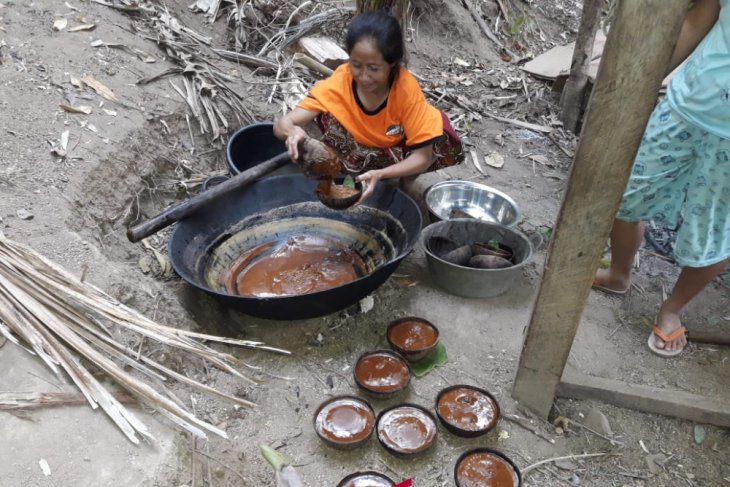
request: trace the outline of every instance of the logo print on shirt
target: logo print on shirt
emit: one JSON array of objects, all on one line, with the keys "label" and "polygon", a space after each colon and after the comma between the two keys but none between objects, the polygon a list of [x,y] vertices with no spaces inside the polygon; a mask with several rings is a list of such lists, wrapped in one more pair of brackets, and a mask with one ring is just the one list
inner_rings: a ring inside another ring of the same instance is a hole
[{"label": "logo print on shirt", "polygon": [[386,133],[387,136],[392,136],[399,135],[403,134],[403,130],[402,126],[398,125],[392,125],[387,128]]}]

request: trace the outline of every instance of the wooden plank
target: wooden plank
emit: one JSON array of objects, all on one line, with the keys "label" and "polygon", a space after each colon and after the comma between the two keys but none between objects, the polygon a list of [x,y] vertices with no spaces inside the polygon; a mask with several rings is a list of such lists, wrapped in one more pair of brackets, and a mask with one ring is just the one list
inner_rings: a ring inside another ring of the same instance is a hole
[{"label": "wooden plank", "polygon": [[565,398],[598,400],[617,406],[645,412],[680,418],[700,423],[710,424],[725,428],[730,427],[730,398],[721,399],[715,397],[711,398],[677,390],[662,389],[648,386],[631,384],[615,380],[591,376],[574,371],[566,370],[558,388],[558,395]]},{"label": "wooden plank", "polygon": [[330,38],[324,37],[303,37],[298,42],[299,48],[306,54],[319,63],[324,65],[331,69],[336,69],[339,65],[348,61],[349,57],[346,51],[339,46],[335,41]]},{"label": "wooden plank", "polygon": [[[553,234],[542,281],[526,334],[512,393],[516,400],[543,418],[548,417],[575,336],[602,250],[607,239],[646,124],[655,102],[687,7],[686,0],[645,0],[638,2],[619,2],[615,21],[608,38],[564,199]],[[655,27],[646,30],[649,23]]]}]

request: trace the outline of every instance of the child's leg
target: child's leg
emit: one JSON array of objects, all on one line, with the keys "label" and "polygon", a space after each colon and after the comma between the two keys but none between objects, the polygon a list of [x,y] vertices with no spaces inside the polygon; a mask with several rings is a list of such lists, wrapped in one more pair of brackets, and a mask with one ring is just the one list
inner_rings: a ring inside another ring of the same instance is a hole
[{"label": "child's leg", "polygon": [[[717,276],[727,267],[729,261],[723,260],[717,263],[704,267],[695,268],[691,267],[684,267],[681,272],[669,298],[663,303],[657,316],[657,326],[667,335],[681,327],[680,315],[685,306],[698,294]],[[656,347],[671,351],[682,348],[686,345],[686,337],[682,336],[672,341],[666,343],[656,336]]]},{"label": "child's leg", "polygon": [[644,232],[644,222],[631,222],[615,219],[610,235],[611,245],[611,265],[609,269],[598,269],[596,276],[596,281],[600,286],[618,291],[627,290],[630,285],[631,270],[635,255],[642,243]]}]

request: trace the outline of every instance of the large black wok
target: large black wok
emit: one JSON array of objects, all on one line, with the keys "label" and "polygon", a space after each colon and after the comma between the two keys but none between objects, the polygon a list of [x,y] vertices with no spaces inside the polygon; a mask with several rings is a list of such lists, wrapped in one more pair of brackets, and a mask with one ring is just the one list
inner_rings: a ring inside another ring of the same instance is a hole
[{"label": "large black wok", "polygon": [[[403,192],[386,184],[379,184],[374,194],[365,204],[346,211],[331,210],[318,202],[314,193],[316,182],[301,175],[286,175],[263,179],[246,188],[222,198],[214,207],[203,209],[178,223],[169,241],[169,254],[172,265],[176,272],[191,285],[214,296],[226,304],[252,316],[282,320],[304,319],[326,315],[345,308],[357,302],[380,286],[392,273],[417,242],[422,222],[420,210],[415,202]],[[243,251],[262,243],[265,239],[290,231],[292,226],[305,233],[324,231],[336,236],[345,227],[343,241],[350,241],[370,267],[370,272],[349,283],[326,290],[298,296],[280,296],[264,298],[230,295],[214,276],[220,259],[235,259],[234,251]]]}]

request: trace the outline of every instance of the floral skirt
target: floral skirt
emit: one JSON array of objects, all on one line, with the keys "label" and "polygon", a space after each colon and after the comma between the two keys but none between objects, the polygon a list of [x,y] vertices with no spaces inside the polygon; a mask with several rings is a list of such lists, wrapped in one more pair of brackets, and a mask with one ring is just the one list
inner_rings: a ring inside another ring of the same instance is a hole
[{"label": "floral skirt", "polygon": [[[400,145],[384,149],[370,147],[359,144],[353,138],[330,113],[323,113],[316,118],[316,122],[323,134],[322,141],[337,151],[342,159],[345,170],[349,173],[359,174],[370,170],[379,169],[398,163],[408,156],[408,149],[403,141]],[[462,143],[445,114],[441,111],[444,125],[444,135],[433,145],[434,161],[427,171],[432,171],[462,163],[464,159]]]}]

